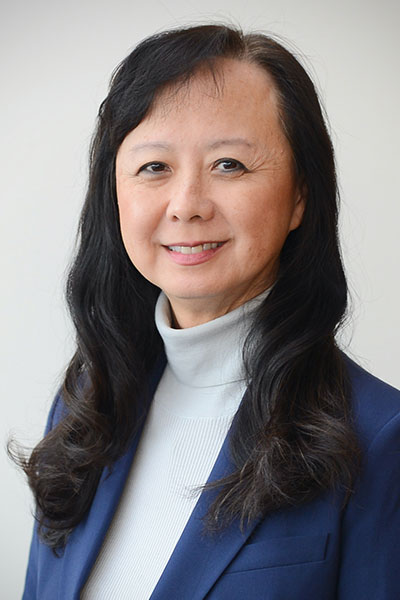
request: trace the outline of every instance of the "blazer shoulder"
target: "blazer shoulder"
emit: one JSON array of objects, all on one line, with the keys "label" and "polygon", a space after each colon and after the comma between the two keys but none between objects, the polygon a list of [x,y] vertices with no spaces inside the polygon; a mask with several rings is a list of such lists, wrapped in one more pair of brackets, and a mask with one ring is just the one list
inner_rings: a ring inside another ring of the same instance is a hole
[{"label": "blazer shoulder", "polygon": [[68,410],[64,402],[61,390],[59,390],[54,399],[48,415],[44,434],[46,435],[68,414]]},{"label": "blazer shoulder", "polygon": [[[45,435],[61,422],[68,414],[69,410],[64,400],[63,389],[63,383],[54,398],[48,417],[46,426],[45,431]],[[90,386],[90,381],[89,376],[87,372],[83,371],[78,378],[78,387],[82,390],[85,388]]]},{"label": "blazer shoulder", "polygon": [[358,433],[363,444],[368,447],[380,431],[393,420],[400,420],[400,391],[376,377],[364,369],[345,355],[345,360],[350,378],[352,395],[352,407],[355,426]]}]

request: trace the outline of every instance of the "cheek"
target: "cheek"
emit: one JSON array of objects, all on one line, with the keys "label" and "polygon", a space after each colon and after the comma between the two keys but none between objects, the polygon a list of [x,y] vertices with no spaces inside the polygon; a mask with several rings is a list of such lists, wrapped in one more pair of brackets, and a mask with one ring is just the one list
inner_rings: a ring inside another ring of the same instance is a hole
[{"label": "cheek", "polygon": [[240,213],[237,217],[237,225],[247,237],[249,242],[252,240],[256,241],[262,245],[267,245],[274,242],[278,243],[280,239],[285,238],[288,232],[289,220],[287,214],[276,205],[272,205],[267,202],[260,203],[258,207],[254,207],[254,201],[248,210]]},{"label": "cheek", "polygon": [[120,225],[122,240],[126,251],[132,264],[148,279],[151,271],[154,260],[154,254],[152,246],[150,242],[152,233],[146,218],[145,213],[141,213],[131,206],[132,204],[125,205],[122,201],[119,205]]},{"label": "cheek", "polygon": [[245,209],[242,205],[240,211],[235,212],[236,235],[241,237],[240,250],[245,252],[247,256],[257,263],[277,259],[289,233],[293,210],[292,198],[284,195],[266,198],[265,196],[248,198]]},{"label": "cheek", "polygon": [[150,241],[156,227],[156,216],[153,211],[148,210],[148,203],[138,201],[133,198],[131,194],[125,194],[121,189],[118,198],[118,206],[121,232],[125,246],[129,252],[135,251],[137,246]]}]

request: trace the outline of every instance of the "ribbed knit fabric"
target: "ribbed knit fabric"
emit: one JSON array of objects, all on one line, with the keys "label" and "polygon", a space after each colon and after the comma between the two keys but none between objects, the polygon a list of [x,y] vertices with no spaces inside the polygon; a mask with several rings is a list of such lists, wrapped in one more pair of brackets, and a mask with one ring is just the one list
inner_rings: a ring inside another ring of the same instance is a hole
[{"label": "ribbed knit fabric", "polygon": [[156,306],[156,325],[164,341],[168,362],[155,394],[121,500],[96,562],[81,596],[81,600],[148,600],[168,561],[198,499],[198,493],[193,492],[193,488],[206,482],[214,464],[245,389],[241,357],[243,342],[249,327],[251,311],[265,298],[265,293],[224,316],[199,326],[181,330],[171,329],[169,302],[162,292]]}]

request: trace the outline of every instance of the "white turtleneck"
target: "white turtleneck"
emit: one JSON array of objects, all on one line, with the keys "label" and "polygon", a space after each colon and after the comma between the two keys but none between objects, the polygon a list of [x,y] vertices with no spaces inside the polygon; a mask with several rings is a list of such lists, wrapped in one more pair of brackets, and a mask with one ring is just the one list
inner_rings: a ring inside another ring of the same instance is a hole
[{"label": "white turtleneck", "polygon": [[168,561],[198,499],[198,494],[192,492],[194,488],[206,482],[220,450],[245,389],[241,355],[244,341],[250,325],[250,314],[266,296],[265,292],[233,311],[208,323],[185,329],[173,329],[171,325],[169,301],[162,292],[158,300],[155,313],[156,326],[164,342],[168,362],[155,394],[119,505],[96,562],[81,595],[81,600],[148,600]]}]

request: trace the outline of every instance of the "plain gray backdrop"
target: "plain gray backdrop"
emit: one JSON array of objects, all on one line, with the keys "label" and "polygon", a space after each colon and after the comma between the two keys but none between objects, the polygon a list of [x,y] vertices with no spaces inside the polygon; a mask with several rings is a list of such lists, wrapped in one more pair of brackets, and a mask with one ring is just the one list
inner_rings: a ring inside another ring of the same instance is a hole
[{"label": "plain gray backdrop", "polygon": [[[88,147],[99,103],[105,96],[111,71],[136,43],[144,37],[162,29],[192,23],[228,21],[248,29],[276,33],[302,52],[306,65],[318,87],[327,110],[336,151],[342,198],[341,231],[344,258],[353,297],[353,318],[343,334],[343,342],[357,361],[386,381],[400,388],[397,343],[399,328],[398,231],[400,216],[399,179],[400,163],[399,136],[399,3],[395,0],[372,1],[338,0],[327,3],[320,0],[254,0],[204,1],[176,0],[144,2],[121,0],[22,1],[1,4],[1,219],[1,394],[3,447],[10,432],[29,447],[39,439],[50,403],[73,347],[73,333],[64,308],[63,289],[66,269],[71,256],[78,216],[86,185]],[[32,525],[32,499],[21,474],[10,464],[4,451],[0,454],[2,490],[1,499],[0,598],[6,600],[20,599]]]}]

